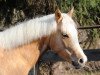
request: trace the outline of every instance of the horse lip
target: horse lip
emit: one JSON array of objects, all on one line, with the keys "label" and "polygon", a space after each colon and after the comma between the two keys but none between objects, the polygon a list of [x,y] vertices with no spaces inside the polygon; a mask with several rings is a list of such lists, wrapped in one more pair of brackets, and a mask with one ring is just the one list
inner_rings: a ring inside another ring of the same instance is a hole
[{"label": "horse lip", "polygon": [[80,69],[81,67],[81,66],[78,62],[74,61],[72,61],[72,65],[76,68],[74,69]]},{"label": "horse lip", "polygon": [[75,69],[80,69],[82,67],[80,66],[75,66]]}]

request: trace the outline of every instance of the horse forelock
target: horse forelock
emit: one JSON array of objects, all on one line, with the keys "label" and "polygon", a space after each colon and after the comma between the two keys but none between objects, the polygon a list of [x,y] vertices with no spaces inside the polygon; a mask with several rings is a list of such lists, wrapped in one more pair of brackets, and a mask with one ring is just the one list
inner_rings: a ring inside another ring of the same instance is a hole
[{"label": "horse forelock", "polygon": [[66,14],[63,13],[62,16],[63,16],[61,29],[62,32],[65,33],[72,35],[77,35],[77,30],[76,25],[74,21],[71,17]]}]

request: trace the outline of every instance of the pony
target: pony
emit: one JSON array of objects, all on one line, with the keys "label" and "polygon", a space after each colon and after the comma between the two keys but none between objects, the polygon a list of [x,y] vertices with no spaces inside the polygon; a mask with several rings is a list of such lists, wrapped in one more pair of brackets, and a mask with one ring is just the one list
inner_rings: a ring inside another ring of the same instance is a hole
[{"label": "pony", "polygon": [[75,25],[76,25],[74,21],[73,21],[71,17],[72,17],[73,9],[72,9],[67,13],[61,13],[61,11],[57,8],[54,14],[50,14],[42,17],[36,18],[34,18],[30,20],[20,23],[19,23],[12,27],[1,32],[0,33],[0,75],[28,75],[28,74],[30,70],[36,63],[39,59],[40,55],[41,56],[48,46],[55,52],[60,56],[66,60],[77,68],[84,65],[87,61],[87,58],[79,44],[78,40],[78,36],[77,29]]}]

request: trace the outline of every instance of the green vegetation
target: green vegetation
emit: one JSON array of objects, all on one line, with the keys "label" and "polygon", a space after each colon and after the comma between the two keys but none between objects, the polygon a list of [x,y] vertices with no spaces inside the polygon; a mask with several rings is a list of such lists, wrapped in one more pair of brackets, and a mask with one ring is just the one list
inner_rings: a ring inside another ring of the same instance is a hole
[{"label": "green vegetation", "polygon": [[[71,9],[68,7],[70,7],[74,6],[75,10],[75,11],[74,15],[76,20],[78,21],[79,25],[83,26],[87,26],[100,25],[100,0],[59,0],[58,6],[59,5],[61,9],[61,10],[65,12],[65,11]],[[91,35],[92,39],[95,40],[99,38],[100,38],[100,29],[94,29],[92,30],[88,30],[88,31],[90,35],[89,36]]]},{"label": "green vegetation", "polygon": [[81,24],[79,25],[85,25],[86,26],[94,24],[100,24],[100,0],[62,0],[60,4],[60,6],[61,10],[65,12],[67,7],[67,11],[69,8],[68,7],[74,6],[75,10],[75,14],[76,18],[80,19],[77,21]]}]

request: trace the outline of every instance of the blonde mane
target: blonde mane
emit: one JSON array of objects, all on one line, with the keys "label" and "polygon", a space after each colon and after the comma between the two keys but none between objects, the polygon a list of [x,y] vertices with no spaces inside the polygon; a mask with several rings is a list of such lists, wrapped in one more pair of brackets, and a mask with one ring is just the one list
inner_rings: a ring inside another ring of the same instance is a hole
[{"label": "blonde mane", "polygon": [[32,42],[32,41],[40,38],[44,36],[50,35],[52,32],[57,30],[57,25],[56,23],[54,14],[52,14],[50,15],[45,16],[38,18],[33,19],[20,23],[19,23],[13,27],[10,28],[2,32],[0,32],[0,48],[9,49],[17,47],[22,45],[25,44]]}]

